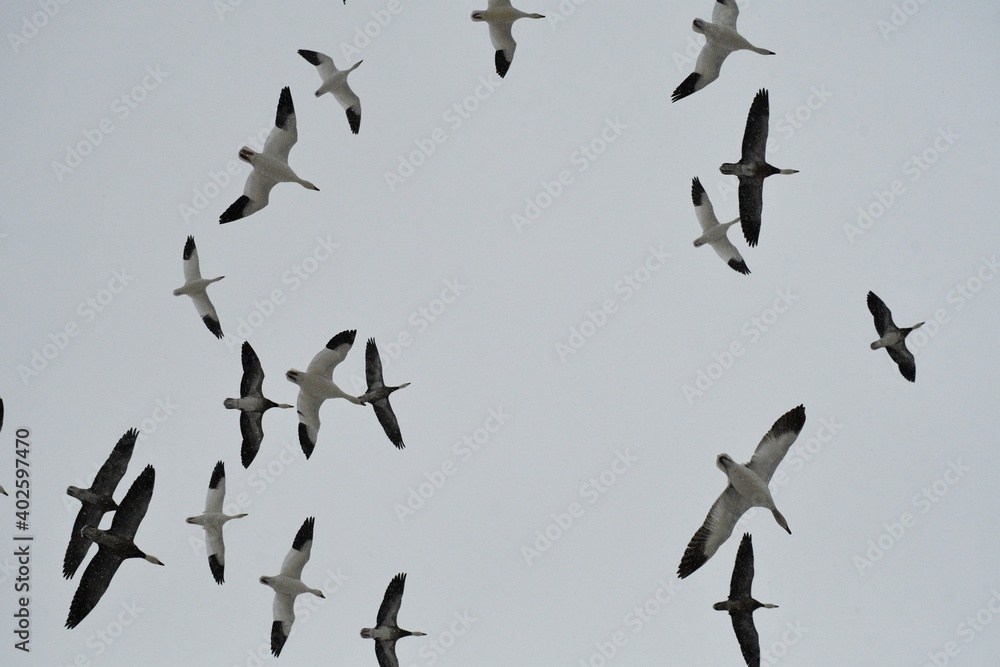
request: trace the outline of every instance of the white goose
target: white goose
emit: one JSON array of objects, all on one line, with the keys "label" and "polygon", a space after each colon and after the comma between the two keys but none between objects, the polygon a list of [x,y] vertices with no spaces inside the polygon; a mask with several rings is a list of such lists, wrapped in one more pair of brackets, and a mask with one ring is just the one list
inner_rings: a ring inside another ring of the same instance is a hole
[{"label": "white goose", "polygon": [[727,237],[728,229],[740,221],[739,217],[721,225],[714,213],[713,207],[699,179],[695,177],[692,181],[692,198],[695,208],[697,217],[703,231],[703,235],[694,241],[694,246],[699,247],[708,243],[722,259],[734,270],[747,276],[750,272],[740,253]]},{"label": "white goose", "polygon": [[216,310],[208,296],[206,290],[209,285],[223,279],[224,276],[208,279],[202,278],[197,250],[193,236],[188,236],[183,253],[185,284],[172,291],[175,296],[186,295],[190,296],[196,308],[198,314],[202,319],[209,330],[218,338],[222,338],[223,334]]},{"label": "white goose", "polygon": [[295,182],[308,189],[319,191],[315,185],[298,177],[288,164],[288,155],[298,138],[295,112],[289,88],[285,86],[281,92],[276,113],[275,125],[264,144],[263,152],[259,153],[244,145],[239,152],[239,158],[252,166],[253,170],[247,179],[243,193],[220,217],[220,225],[246,217],[262,209],[267,205],[270,191],[278,182]]},{"label": "white goose", "polygon": [[471,19],[475,22],[488,22],[492,44],[496,50],[495,57],[496,72],[501,78],[505,77],[513,59],[516,43],[512,35],[512,25],[517,20],[523,18],[541,19],[546,16],[535,13],[527,13],[512,7],[510,0],[489,0],[488,9],[474,11],[471,15]]},{"label": "white goose", "polygon": [[205,506],[205,512],[200,515],[187,518],[186,523],[199,525],[204,528],[206,539],[206,548],[209,566],[215,581],[220,585],[224,583],[225,549],[223,538],[223,527],[229,520],[247,517],[245,513],[230,515],[224,514],[223,507],[225,492],[225,473],[223,461],[218,461],[210,479]]},{"label": "white goose", "polygon": [[723,63],[729,54],[738,50],[749,50],[762,55],[776,55],[771,51],[754,46],[737,32],[736,25],[739,12],[736,0],[715,0],[711,23],[698,18],[693,21],[692,28],[695,32],[705,35],[706,41],[699,55],[694,72],[687,77],[675,90],[672,95],[672,101],[675,102],[700,90],[718,78]]},{"label": "white goose", "polygon": [[333,371],[351,349],[356,336],[356,330],[347,330],[339,333],[328,342],[325,348],[315,355],[305,372],[294,369],[287,371],[285,378],[299,386],[297,409],[300,421],[299,428],[299,441],[306,458],[310,457],[315,445],[320,425],[319,410],[323,402],[329,398],[343,398],[355,404],[362,404],[359,399],[341,390],[332,380]]},{"label": "white goose", "polygon": [[775,507],[768,484],[775,470],[803,428],[805,421],[805,408],[801,404],[778,419],[758,445],[752,458],[747,464],[738,464],[727,454],[718,455],[716,465],[728,476],[729,484],[712,506],[703,524],[697,531],[686,548],[678,569],[678,577],[685,578],[702,566],[729,537],[741,516],[752,507],[763,507],[771,511],[777,523],[789,533],[791,532],[783,516]]},{"label": "white goose", "polygon": [[294,604],[296,596],[306,592],[325,599],[323,591],[307,587],[301,580],[301,573],[310,556],[313,539],[314,517],[308,517],[295,535],[291,549],[283,560],[280,574],[275,576],[260,576],[259,581],[273,589],[275,594],[272,607],[273,619],[271,634],[271,651],[275,658],[279,655],[289,635],[295,619]]},{"label": "white goose", "polygon": [[316,67],[323,82],[319,89],[314,93],[317,98],[330,92],[340,104],[345,111],[352,134],[359,134],[361,120],[361,104],[360,99],[349,86],[347,79],[349,74],[359,67],[363,61],[359,61],[345,71],[338,70],[329,56],[315,51],[301,49],[297,52],[307,61]]}]

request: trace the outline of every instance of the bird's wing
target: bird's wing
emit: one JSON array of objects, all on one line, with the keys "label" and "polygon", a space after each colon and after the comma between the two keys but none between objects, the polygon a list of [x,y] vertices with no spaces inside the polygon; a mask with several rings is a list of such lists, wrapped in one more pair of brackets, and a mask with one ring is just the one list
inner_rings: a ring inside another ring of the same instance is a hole
[{"label": "bird's wing", "polygon": [[114,535],[132,540],[140,524],[146,513],[153,492],[155,480],[155,471],[152,465],[147,465],[140,475],[135,479],[116,510],[109,531]]},{"label": "bird's wing", "polygon": [[307,368],[307,372],[322,375],[331,380],[333,371],[346,356],[353,344],[356,336],[356,330],[346,330],[339,333],[329,340],[325,348],[315,355]]},{"label": "bird's wing", "polygon": [[339,71],[330,57],[322,53],[310,50],[300,49],[297,53],[317,68],[319,75],[324,82],[330,77]]},{"label": "bird's wing", "polygon": [[696,177],[692,179],[692,186],[691,190],[693,203],[695,208],[697,218],[703,231],[707,231],[718,225],[719,221],[714,213],[714,208],[699,178]]},{"label": "bird's wing", "polygon": [[2,430],[4,417],[4,406],[2,398],[0,398],[0,430]]},{"label": "bird's wing", "polygon": [[702,526],[698,529],[686,548],[678,569],[678,577],[685,578],[702,566],[730,536],[738,520],[751,507],[750,503],[737,492],[730,483],[713,505]]},{"label": "bird's wing", "polygon": [[205,513],[222,513],[226,486],[224,462],[220,460],[216,463],[211,476],[206,498]]},{"label": "bird's wing", "polygon": [[200,265],[197,250],[193,236],[188,236],[185,245],[183,255],[183,266],[185,281],[189,282],[201,279]]},{"label": "bird's wing", "polygon": [[207,556],[210,569],[214,579],[220,585],[224,583],[225,549],[223,537],[222,526],[219,525],[215,526],[205,526]]},{"label": "bird's wing", "polygon": [[511,7],[511,0],[488,0],[488,9],[491,10],[502,8],[507,8]]},{"label": "bird's wing", "polygon": [[913,355],[907,348],[904,340],[895,345],[886,347],[888,354],[898,366],[901,373],[904,378],[911,382],[915,382],[915,360]]},{"label": "bird's wing", "polygon": [[384,386],[382,366],[378,350],[374,338],[369,338],[366,344],[366,369],[367,391],[370,392],[374,389],[380,388]]},{"label": "bird's wing", "polygon": [[294,596],[276,593],[272,604],[273,618],[271,633],[271,652],[275,657],[279,656],[282,649],[289,635],[295,619],[294,608]]},{"label": "bird's wing", "polygon": [[240,423],[241,433],[243,437],[241,448],[241,461],[244,468],[248,468],[256,456],[260,448],[263,437],[262,424],[262,419],[263,413],[257,412],[240,412]]},{"label": "bird's wing", "polygon": [[758,242],[761,223],[762,203],[763,179],[755,177],[740,176],[738,192],[741,226],[746,242],[752,247],[756,246]]},{"label": "bird's wing", "polygon": [[733,30],[737,30],[737,21],[739,13],[739,9],[736,0],[716,0],[713,11],[712,19],[712,23],[728,27]]},{"label": "bird's wing", "polygon": [[754,556],[750,533],[745,533],[739,546],[732,575],[729,598],[731,600],[752,598],[751,591],[754,572]]},{"label": "bird's wing", "polygon": [[386,590],[377,615],[377,626],[397,627],[397,615],[400,608],[405,585],[406,573],[398,573],[391,581]]},{"label": "bird's wing", "polygon": [[726,236],[710,244],[716,252],[733,270],[744,275],[749,275],[750,271],[741,255],[737,249]]},{"label": "bird's wing", "polygon": [[875,328],[880,337],[885,335],[888,330],[897,328],[893,322],[891,312],[882,300],[876,295],[873,292],[869,291],[867,298],[868,307],[874,319]]},{"label": "bird's wing", "polygon": [[124,475],[130,461],[138,434],[138,430],[133,428],[126,432],[119,440],[106,460],[98,471],[91,486],[92,491],[102,494],[111,495]]},{"label": "bird's wing", "polygon": [[722,64],[731,51],[720,45],[713,42],[706,42],[699,54],[694,71],[672,92],[672,103],[682,99],[702,89],[717,79],[720,75]]},{"label": "bird's wing", "polygon": [[300,580],[303,567],[309,560],[313,538],[314,517],[309,517],[304,522],[297,533],[293,541],[292,547],[283,561],[280,574]]},{"label": "bird's wing", "polygon": [[247,179],[244,189],[244,194],[239,197],[220,216],[220,225],[249,216],[267,206],[271,189],[276,185],[277,181],[271,178],[263,176],[254,169]]},{"label": "bird's wing", "polygon": [[319,414],[319,409],[324,400],[313,396],[300,388],[297,403],[297,411],[299,418],[299,430],[298,430],[300,445],[306,458],[309,458],[316,444],[319,429],[321,424]]},{"label": "bird's wing", "polygon": [[372,403],[373,408],[378,419],[385,433],[392,443],[398,449],[403,449],[405,446],[403,442],[398,422],[387,397]]},{"label": "bird's wing", "polygon": [[262,396],[262,383],[264,379],[264,374],[258,356],[250,345],[248,341],[244,341],[241,351],[243,372],[240,390],[241,397],[256,396]]},{"label": "bird's wing", "polygon": [[395,646],[396,640],[376,640],[375,645],[375,651],[379,667],[399,667],[399,663],[395,653]]},{"label": "bird's wing", "polygon": [[74,522],[71,537],[64,557],[63,570],[64,578],[71,579],[82,563],[92,543],[90,539],[81,534],[81,530],[87,526],[98,527],[104,511],[90,504],[85,503],[80,509]]},{"label": "bird's wing", "polygon": [[516,48],[516,42],[512,35],[512,23],[489,23],[489,29],[492,45],[496,51],[495,58],[495,65],[497,73],[502,79],[505,76],[512,62]]},{"label": "bird's wing", "polygon": [[222,338],[224,334],[221,329],[221,324],[216,309],[205,291],[190,296],[191,297],[197,312],[208,329],[216,338]]},{"label": "bird's wing", "polygon": [[742,144],[742,162],[765,162],[766,145],[768,136],[769,116],[769,105],[768,90],[762,89],[756,94],[749,111]]},{"label": "bird's wing", "polygon": [[332,92],[335,98],[345,111],[353,134],[358,134],[360,128],[361,112],[361,103],[360,99],[353,91],[346,80]]},{"label": "bird's wing", "polygon": [[66,628],[75,628],[93,610],[107,589],[114,575],[121,564],[123,559],[106,548],[101,548],[89,564],[82,576],[76,592],[72,600],[66,623]]},{"label": "bird's wing", "polygon": [[730,613],[734,631],[739,642],[744,659],[748,667],[759,667],[760,663],[760,659],[759,636],[754,624],[752,613]]},{"label": "bird's wing", "polygon": [[750,461],[746,464],[749,469],[758,475],[765,484],[769,482],[775,470],[803,428],[806,418],[804,406],[799,405],[778,418],[771,428],[758,445]]},{"label": "bird's wing", "polygon": [[282,89],[277,107],[275,125],[265,142],[263,152],[287,162],[289,153],[297,140],[297,128],[295,112],[289,86]]}]

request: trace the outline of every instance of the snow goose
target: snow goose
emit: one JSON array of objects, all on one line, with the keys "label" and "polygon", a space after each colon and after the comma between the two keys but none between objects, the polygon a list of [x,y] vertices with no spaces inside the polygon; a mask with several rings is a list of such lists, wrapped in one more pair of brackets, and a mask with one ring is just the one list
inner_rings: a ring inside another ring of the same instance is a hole
[{"label": "snow goose", "polygon": [[258,453],[263,438],[262,419],[263,413],[272,408],[292,409],[292,405],[284,403],[277,403],[265,397],[262,392],[262,385],[264,374],[258,357],[248,341],[244,341],[241,349],[243,372],[240,390],[241,398],[225,398],[224,403],[225,408],[240,410],[240,426],[243,439],[241,449],[241,461],[244,468],[248,468]]},{"label": "snow goose", "polygon": [[316,67],[323,83],[314,95],[318,97],[330,92],[339,103],[345,111],[352,134],[359,134],[361,120],[361,103],[359,98],[352,90],[347,82],[348,75],[356,69],[364,61],[360,61],[344,71],[338,70],[329,56],[315,51],[301,49],[297,52],[307,61]]},{"label": "snow goose", "polygon": [[750,272],[744,260],[736,248],[727,237],[728,229],[733,225],[740,221],[739,217],[727,223],[720,224],[715,214],[710,200],[699,179],[695,177],[692,181],[692,197],[697,217],[703,232],[702,236],[694,241],[694,246],[699,247],[705,244],[709,244],[728,266],[739,273],[747,276]]},{"label": "snow goose", "polygon": [[301,580],[301,575],[304,565],[309,561],[313,539],[314,517],[309,517],[304,522],[294,538],[291,549],[283,560],[280,574],[275,576],[261,576],[259,582],[273,588],[275,594],[272,607],[273,613],[273,620],[271,632],[271,652],[275,657],[279,656],[288,637],[295,619],[294,602],[298,595],[307,592],[325,599],[323,591],[307,587]]},{"label": "snow goose", "polygon": [[760,663],[759,637],[753,621],[753,612],[760,608],[778,608],[773,604],[760,602],[752,597],[751,590],[754,573],[754,557],[751,536],[745,533],[738,550],[732,576],[729,599],[712,605],[714,609],[728,612],[745,661],[748,667],[759,667]]},{"label": "snow goose", "polygon": [[275,126],[270,132],[264,145],[263,152],[259,153],[246,146],[241,147],[238,157],[252,166],[253,170],[247,179],[243,193],[220,217],[220,225],[249,216],[267,206],[270,191],[278,182],[294,182],[312,190],[320,190],[315,185],[298,177],[288,164],[288,154],[297,141],[296,118],[289,87],[284,87],[281,92],[276,114]]},{"label": "snow goose", "polygon": [[107,589],[115,573],[124,560],[132,558],[142,558],[156,565],[164,565],[157,558],[142,551],[133,542],[137,530],[146,513],[154,489],[155,471],[151,465],[147,465],[131,486],[119,505],[108,532],[91,525],[82,528],[82,534],[99,545],[99,550],[85,570],[71,604],[66,624],[66,628],[74,628],[92,611]]},{"label": "snow goose", "polygon": [[488,9],[473,11],[470,18],[475,22],[487,22],[489,26],[491,41],[496,50],[495,57],[496,72],[501,78],[505,77],[513,59],[516,43],[512,35],[512,25],[517,20],[523,18],[541,19],[546,16],[535,13],[527,13],[512,7],[510,0],[489,0]]},{"label": "snow goose", "polygon": [[375,651],[379,667],[399,667],[399,663],[395,653],[395,644],[398,639],[409,636],[423,636],[427,633],[410,631],[399,628],[397,624],[397,615],[400,608],[406,579],[406,573],[399,573],[391,581],[386,590],[377,615],[377,622],[375,628],[365,628],[361,630],[361,637],[375,639]]},{"label": "snow goose", "polygon": [[727,487],[714,503],[703,524],[697,531],[687,546],[678,569],[679,578],[685,578],[702,566],[730,536],[738,520],[750,507],[763,507],[771,511],[777,523],[790,533],[787,523],[774,504],[768,484],[775,470],[802,429],[805,421],[805,408],[801,404],[778,419],[758,445],[752,458],[747,464],[738,464],[727,454],[719,454],[716,464],[728,477]]},{"label": "snow goose", "polygon": [[297,409],[299,417],[299,441],[306,458],[310,457],[315,445],[320,423],[319,410],[323,402],[329,398],[343,398],[355,404],[361,404],[359,399],[341,390],[332,380],[333,369],[344,359],[351,348],[356,336],[356,330],[347,330],[339,333],[328,342],[325,348],[315,355],[305,372],[293,369],[286,372],[286,379],[299,386]]},{"label": "snow goose", "polygon": [[98,470],[89,489],[81,489],[75,486],[68,487],[67,494],[81,501],[82,505],[74,522],[71,537],[64,557],[63,576],[67,579],[72,578],[84,559],[92,543],[91,539],[83,534],[83,528],[87,526],[98,527],[105,513],[116,510],[119,506],[112,498],[113,493],[127,470],[138,434],[137,429],[130,429],[119,440],[108,457]]},{"label": "snow goose", "polygon": [[715,0],[711,23],[698,18],[693,21],[692,30],[705,36],[706,41],[699,55],[694,72],[687,77],[673,92],[671,101],[676,102],[702,89],[719,77],[722,65],[728,55],[736,50],[749,50],[762,55],[775,55],[772,51],[755,47],[737,32],[736,26],[739,10],[736,0]]},{"label": "snow goose", "polygon": [[761,89],[754,98],[748,116],[743,139],[741,160],[737,163],[725,163],[720,166],[720,173],[739,176],[738,192],[740,217],[745,238],[750,246],[757,246],[761,222],[763,181],[769,176],[776,174],[796,174],[798,170],[788,169],[779,169],[767,163],[765,159],[769,119],[769,102],[767,90]]},{"label": "snow goose", "polygon": [[398,386],[385,386],[383,379],[382,367],[378,350],[374,338],[369,338],[366,345],[366,377],[368,386],[366,393],[357,398],[363,404],[371,404],[384,431],[392,443],[397,449],[404,449],[404,445],[397,419],[389,402],[389,395],[399,389],[409,386],[408,382]]},{"label": "snow goose", "polygon": [[903,377],[911,382],[915,382],[915,360],[913,355],[907,348],[905,344],[905,338],[912,331],[922,326],[925,322],[920,322],[909,328],[898,328],[893,322],[891,312],[878,296],[869,290],[867,297],[868,307],[873,316],[876,329],[880,339],[870,344],[872,350],[884,348],[892,359],[898,366]]},{"label": "snow goose", "polygon": [[216,583],[220,585],[224,583],[225,549],[223,538],[223,528],[226,522],[235,519],[246,517],[245,513],[233,515],[228,515],[223,512],[223,505],[225,494],[225,473],[223,461],[218,461],[211,476],[207,494],[204,514],[187,518],[186,523],[199,525],[204,528],[209,566]]},{"label": "snow goose", "polygon": [[223,334],[216,310],[209,298],[206,290],[209,285],[223,279],[224,276],[208,279],[204,279],[201,275],[198,254],[193,236],[188,236],[183,252],[185,284],[172,291],[175,296],[187,295],[191,297],[197,312],[209,330],[218,338],[222,338]]}]

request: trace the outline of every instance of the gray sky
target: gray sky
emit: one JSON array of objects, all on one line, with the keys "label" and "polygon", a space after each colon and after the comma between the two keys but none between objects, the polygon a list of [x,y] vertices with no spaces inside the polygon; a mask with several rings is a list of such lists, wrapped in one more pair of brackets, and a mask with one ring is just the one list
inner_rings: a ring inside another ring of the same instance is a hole
[{"label": "gray sky", "polygon": [[[994,494],[1000,235],[991,220],[998,122],[996,42],[1000,12],[993,2],[741,3],[740,32],[777,56],[733,53],[716,83],[673,105],[669,94],[692,70],[699,42],[690,20],[711,17],[711,3],[537,1],[518,6],[550,17],[516,24],[517,56],[501,84],[486,27],[468,20],[481,3],[335,2],[101,4],[16,1],[0,7],[7,124],[0,253],[6,276],[1,394],[6,404],[0,483],[13,488],[16,428],[31,431],[31,655],[13,649],[13,555],[0,557],[2,658],[29,664],[257,665],[267,662],[272,593],[256,579],[276,572],[302,519],[316,516],[315,541],[303,580],[328,591],[326,601],[304,600],[281,663],[375,665],[372,642],[362,638],[394,573],[409,573],[399,624],[429,634],[397,644],[405,665],[605,665],[661,665],[742,664],[729,619],[710,607],[726,595],[741,530],[754,534],[757,598],[781,606],[755,614],[766,664],[992,664],[1000,648],[1000,534]],[[413,383],[391,399],[408,447],[395,451],[369,408],[329,401],[313,457],[302,458],[293,410],[266,414],[264,445],[249,471],[240,467],[238,415],[221,404],[239,391],[241,341],[250,340],[264,365],[268,396],[293,404],[297,391],[282,374],[305,365],[333,334],[355,327],[359,338],[334,380],[360,394],[366,338],[377,338],[388,384]],[[64,488],[86,483],[120,436],[131,426],[144,431],[118,497],[148,462],[157,468],[156,492],[135,541],[167,566],[126,561],[99,605],[76,630],[62,628],[77,582],[60,578],[61,561],[77,507]],[[726,482],[713,460],[723,451],[744,462],[776,418],[802,402],[808,419],[773,494],[794,534],[786,535],[764,511],[751,516],[704,567],[682,583],[674,575],[683,550]],[[738,215],[735,180],[718,173],[719,163],[737,160],[749,103],[760,87],[771,92],[770,162],[801,171],[767,181],[760,245],[748,249],[738,229],[730,234],[753,273],[741,277],[692,241],[700,234],[690,199],[690,178],[700,176],[721,220]],[[264,211],[221,227],[217,217],[240,195],[249,167],[236,159],[239,147],[272,127],[279,90],[291,86],[300,134],[289,163],[321,192],[279,184]],[[229,511],[250,515],[226,527],[226,585],[215,586],[188,517],[201,512],[212,466],[226,461]],[[917,357],[917,383],[908,384],[885,353],[867,349],[876,334],[864,301],[868,289],[883,297],[900,325],[929,321],[909,342]],[[342,68],[363,59],[350,81],[364,104],[361,133],[353,137],[335,100],[312,97],[321,80],[296,49],[321,50]],[[170,296],[182,279],[181,253],[187,234],[195,235],[205,276],[226,275],[209,289],[227,339],[213,340],[187,299]],[[15,534],[12,496],[0,536]]]}]

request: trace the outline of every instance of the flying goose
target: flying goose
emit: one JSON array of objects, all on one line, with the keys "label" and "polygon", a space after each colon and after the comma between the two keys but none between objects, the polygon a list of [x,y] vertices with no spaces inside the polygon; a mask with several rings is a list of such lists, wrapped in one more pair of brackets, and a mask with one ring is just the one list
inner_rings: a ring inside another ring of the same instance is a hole
[{"label": "flying goose", "polygon": [[512,7],[510,0],[489,0],[488,9],[473,11],[470,18],[475,22],[487,22],[489,26],[491,41],[496,50],[495,57],[496,72],[501,78],[505,77],[513,59],[516,43],[512,35],[512,25],[517,19],[524,18],[540,19],[546,16],[535,13],[526,13]]},{"label": "flying goose", "polygon": [[304,565],[309,561],[313,539],[314,517],[309,517],[304,522],[294,538],[291,549],[283,560],[280,574],[275,576],[263,576],[259,578],[260,583],[270,586],[275,594],[272,607],[273,611],[273,620],[271,632],[271,651],[275,658],[279,655],[289,635],[295,619],[294,604],[295,598],[300,594],[307,592],[325,599],[323,591],[307,587],[301,580],[301,575]]},{"label": "flying goose", "polygon": [[796,174],[798,170],[788,169],[779,169],[767,163],[765,159],[769,118],[769,102],[767,90],[761,89],[754,98],[748,116],[743,139],[741,160],[737,163],[725,163],[720,166],[720,173],[739,176],[739,186],[738,190],[740,217],[745,238],[750,246],[757,246],[760,229],[762,206],[762,192],[764,179],[773,174]]},{"label": "flying goose", "polygon": [[[2,398],[0,398],[0,429],[1,431],[3,426],[4,410],[4,406]],[[7,496],[8,494],[1,485],[0,488],[0,494]]]},{"label": "flying goose", "polygon": [[730,536],[738,520],[750,507],[763,507],[771,511],[777,523],[790,534],[790,530],[785,519],[775,507],[768,484],[775,470],[802,429],[805,421],[805,408],[801,404],[778,419],[758,445],[752,458],[747,464],[738,464],[727,454],[719,454],[716,464],[728,477],[727,487],[714,503],[703,524],[696,532],[686,548],[678,569],[679,578],[685,578],[702,566]]},{"label": "flying goose", "polygon": [[225,398],[224,403],[225,408],[240,410],[240,426],[243,439],[241,449],[241,460],[244,468],[248,468],[258,453],[263,438],[262,417],[267,410],[275,407],[285,409],[294,407],[285,403],[276,403],[265,397],[262,392],[262,385],[264,374],[258,357],[248,341],[244,341],[241,349],[243,372],[240,390],[240,398]]},{"label": "flying goose", "polygon": [[205,512],[200,515],[187,518],[185,522],[202,526],[205,532],[209,567],[217,584],[224,584],[225,548],[223,537],[223,527],[229,520],[247,517],[245,513],[233,515],[228,515],[223,512],[223,505],[225,494],[225,473],[223,461],[218,461],[210,479],[205,506]]},{"label": "flying goose", "polygon": [[737,32],[736,26],[739,10],[736,0],[715,0],[711,23],[697,17],[693,22],[692,28],[695,32],[705,35],[706,41],[699,55],[694,72],[687,77],[673,92],[671,101],[675,102],[700,90],[717,79],[724,61],[729,54],[738,50],[749,50],[762,55],[775,55],[772,51],[755,47]]},{"label": "flying goose", "polygon": [[339,333],[329,340],[325,348],[315,355],[305,372],[293,369],[286,372],[286,379],[300,387],[297,402],[297,412],[299,416],[299,441],[306,458],[310,457],[315,446],[320,425],[319,408],[327,398],[343,398],[355,404],[362,404],[359,399],[341,390],[332,380],[333,369],[344,359],[351,348],[356,336],[356,330],[347,330]]},{"label": "flying goose", "polygon": [[697,217],[703,232],[702,236],[694,241],[694,246],[699,247],[705,244],[710,244],[717,254],[734,270],[741,274],[748,275],[750,271],[740,253],[727,237],[728,229],[733,225],[740,221],[739,217],[721,225],[714,213],[712,204],[699,179],[695,177],[692,181],[692,197]]},{"label": "flying goose", "polygon": [[85,526],[81,532],[89,539],[98,543],[99,550],[85,570],[71,604],[66,624],[66,628],[74,628],[87,616],[100,600],[122,562],[131,558],[142,558],[156,565],[164,565],[157,558],[142,551],[133,542],[137,530],[146,513],[154,489],[155,471],[151,465],[147,465],[131,486],[119,505],[109,530],[105,531],[91,525]]},{"label": "flying goose", "polygon": [[276,114],[275,125],[264,144],[263,152],[259,153],[246,146],[241,147],[238,158],[252,165],[253,170],[247,179],[243,193],[220,217],[220,225],[249,216],[267,206],[270,191],[279,182],[295,182],[308,189],[319,191],[315,185],[298,177],[288,164],[288,154],[297,141],[296,118],[289,87],[284,87],[281,92]]},{"label": "flying goose", "polygon": [[330,92],[339,103],[345,111],[352,134],[359,134],[361,120],[361,103],[359,97],[352,91],[347,80],[349,74],[355,70],[364,61],[359,61],[349,68],[342,71],[337,69],[332,59],[327,55],[311,50],[299,49],[298,53],[307,61],[316,67],[323,82],[319,89],[314,93],[317,98]]},{"label": "flying goose", "polygon": [[98,527],[105,513],[118,509],[119,505],[113,500],[112,495],[126,471],[131,458],[138,433],[138,429],[130,429],[119,439],[109,456],[99,469],[89,489],[83,489],[73,486],[68,487],[67,494],[81,501],[82,505],[74,522],[70,540],[64,557],[63,576],[67,579],[72,578],[84,559],[93,540],[83,534],[83,528],[87,526]]},{"label": "flying goose", "polygon": [[223,334],[218,316],[215,308],[208,297],[206,289],[210,284],[222,280],[224,276],[204,280],[201,275],[198,254],[193,236],[188,236],[183,252],[185,284],[172,291],[175,296],[187,295],[191,297],[197,312],[209,330],[218,338],[222,338]]},{"label": "flying goose", "polygon": [[867,297],[868,307],[873,316],[876,329],[880,339],[870,344],[871,349],[885,348],[892,360],[898,365],[900,372],[904,378],[911,382],[915,382],[915,360],[913,355],[907,348],[905,344],[905,338],[912,331],[922,326],[925,322],[920,322],[909,328],[898,328],[893,322],[891,312],[878,296],[869,290]]},{"label": "flying goose", "polygon": [[739,547],[732,576],[729,596],[728,600],[713,604],[715,610],[729,611],[734,631],[739,642],[744,659],[748,667],[759,667],[760,663],[759,637],[753,621],[753,612],[760,608],[778,608],[773,604],[760,602],[752,597],[751,590],[754,573],[754,557],[751,536],[745,532]]},{"label": "flying goose", "polygon": [[397,419],[389,402],[389,395],[399,389],[409,386],[408,382],[398,386],[385,386],[383,379],[382,366],[374,338],[369,338],[366,345],[366,376],[368,387],[366,393],[357,398],[361,404],[371,404],[384,431],[392,443],[397,449],[404,449],[404,445]]},{"label": "flying goose", "polygon": [[399,663],[395,653],[395,644],[398,639],[409,636],[425,636],[425,632],[414,632],[399,628],[397,624],[397,615],[400,608],[406,579],[406,573],[399,573],[391,581],[386,590],[377,615],[377,622],[375,628],[365,628],[361,630],[361,637],[375,639],[375,651],[379,667],[399,667]]}]

